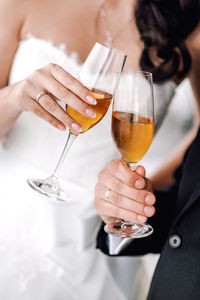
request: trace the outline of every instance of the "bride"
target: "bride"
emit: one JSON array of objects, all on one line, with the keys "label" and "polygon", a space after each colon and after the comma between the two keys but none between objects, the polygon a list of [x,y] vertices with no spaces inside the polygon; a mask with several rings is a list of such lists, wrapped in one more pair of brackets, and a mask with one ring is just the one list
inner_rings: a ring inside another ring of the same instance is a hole
[{"label": "bride", "polygon": [[[89,91],[75,79],[79,74],[82,64],[96,41],[115,46],[128,54],[127,67],[137,69],[141,46],[133,17],[134,0],[108,1],[74,0],[44,0],[40,1],[30,0],[0,0],[0,63],[1,67],[0,86],[0,136],[1,140],[0,155],[0,180],[1,184],[0,197],[0,255],[1,259],[0,284],[0,295],[2,299],[38,299],[43,300],[60,299],[85,299],[90,300],[105,299],[132,299],[140,259],[126,258],[116,259],[106,257],[95,249],[95,237],[99,227],[99,219],[93,206],[94,190],[98,172],[112,159],[118,157],[110,135],[110,111],[100,123],[76,140],[62,168],[62,177],[65,181],[72,199],[79,200],[79,205],[75,204],[69,205],[53,203],[39,196],[29,188],[26,181],[29,176],[45,178],[53,169],[59,157],[68,134],[67,127],[80,132],[80,125],[68,116],[55,99],[61,100],[64,104],[68,104],[80,112],[90,117],[94,115],[94,100]],[[48,92],[41,95],[43,91]]]}]

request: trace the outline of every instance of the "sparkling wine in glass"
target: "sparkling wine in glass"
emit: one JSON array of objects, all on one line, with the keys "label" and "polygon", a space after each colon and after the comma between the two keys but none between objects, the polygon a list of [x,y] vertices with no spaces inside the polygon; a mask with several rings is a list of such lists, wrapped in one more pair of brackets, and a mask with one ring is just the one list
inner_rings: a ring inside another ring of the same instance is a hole
[{"label": "sparkling wine in glass", "polygon": [[117,49],[113,48],[108,48],[96,42],[90,53],[82,67],[78,78],[82,84],[88,88],[97,101],[96,105],[91,107],[96,111],[96,117],[92,118],[86,117],[69,106],[66,107],[66,113],[78,122],[79,122],[82,128],[82,132],[78,133],[71,130],[69,132],[68,138],[58,163],[52,175],[45,179],[28,179],[28,184],[37,192],[55,200],[71,202],[70,198],[67,191],[63,190],[59,182],[59,173],[66,156],[73,142],[77,137],[80,134],[84,133],[98,123],[103,118],[107,111],[112,100],[113,94],[116,88],[124,66],[126,58],[125,54]]},{"label": "sparkling wine in glass", "polygon": [[[91,92],[95,99],[96,99],[97,103],[93,109],[95,109],[96,115],[96,117],[94,118],[90,118],[83,115],[69,106],[67,106],[66,110],[68,114],[69,115],[74,119],[81,124],[82,128],[82,132],[81,133],[85,132],[91,128],[96,124],[103,118],[107,111],[109,107],[112,100],[112,94],[108,93],[103,91],[97,90],[93,88],[91,91]],[[78,134],[74,132],[74,134],[76,134],[77,135]]]},{"label": "sparkling wine in glass", "polygon": [[[122,161],[133,171],[134,171],[138,163],[146,153],[152,142],[154,134],[154,114],[153,89],[152,74],[148,72],[136,71],[124,71],[122,75],[115,93],[113,101],[112,120],[112,137],[121,156]],[[105,225],[105,231],[110,234],[117,236],[124,237],[140,238],[152,234],[153,228],[148,224],[138,224],[123,220],[120,222],[112,223]]]}]

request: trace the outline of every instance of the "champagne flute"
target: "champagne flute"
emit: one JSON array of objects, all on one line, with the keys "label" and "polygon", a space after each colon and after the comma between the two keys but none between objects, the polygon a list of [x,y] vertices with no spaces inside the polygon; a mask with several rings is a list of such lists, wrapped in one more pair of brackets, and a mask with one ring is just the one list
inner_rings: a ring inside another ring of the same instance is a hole
[{"label": "champagne flute", "polygon": [[[82,131],[80,134],[85,132],[91,128],[103,118],[107,111],[112,100],[112,96],[117,85],[126,60],[126,55],[117,49],[113,48],[108,48],[98,43],[96,43],[92,49],[81,69],[79,77],[80,82],[89,89],[97,101],[97,103],[93,108],[96,113],[96,117],[92,118],[86,117],[69,106],[66,107],[66,112],[81,125]],[[31,188],[40,193],[55,200],[70,202],[71,199],[66,191],[61,188],[59,181],[59,172],[67,154],[73,142],[79,134],[79,133],[70,130],[65,146],[57,165],[52,175],[45,179],[35,179],[29,178],[27,181]]]},{"label": "champagne flute", "polygon": [[[153,87],[152,74],[148,72],[136,71],[124,71],[121,77],[113,99],[112,120],[112,136],[123,161],[133,172],[137,165],[149,148],[153,139],[154,131],[154,114],[153,91]],[[123,220],[120,222],[107,224],[104,229],[109,234],[121,237],[141,238],[152,234],[153,228],[147,224],[138,224]]]}]

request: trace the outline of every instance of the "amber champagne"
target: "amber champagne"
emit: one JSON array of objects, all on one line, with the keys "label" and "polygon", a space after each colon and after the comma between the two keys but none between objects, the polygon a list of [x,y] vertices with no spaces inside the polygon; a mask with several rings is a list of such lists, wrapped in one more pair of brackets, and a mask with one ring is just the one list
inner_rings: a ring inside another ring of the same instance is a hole
[{"label": "amber champagne", "polygon": [[154,123],[152,119],[147,117],[143,117],[143,116],[131,113],[119,112],[114,111],[112,114],[112,135],[123,160],[128,163],[135,163],[141,160],[141,159],[147,151],[150,146],[153,139],[154,131]]},{"label": "amber champagne", "polygon": [[[96,113],[96,117],[95,118],[91,118],[87,117],[80,113],[75,110],[69,106],[67,106],[67,110],[66,110],[69,115],[78,122],[79,122],[82,127],[82,133],[88,130],[96,124],[103,118],[107,111],[109,107],[112,100],[112,95],[108,93],[104,92],[94,89],[92,89],[91,93],[92,93],[94,97],[97,101],[97,104],[94,106],[92,106]],[[78,133],[76,132],[72,132],[76,134]]]}]

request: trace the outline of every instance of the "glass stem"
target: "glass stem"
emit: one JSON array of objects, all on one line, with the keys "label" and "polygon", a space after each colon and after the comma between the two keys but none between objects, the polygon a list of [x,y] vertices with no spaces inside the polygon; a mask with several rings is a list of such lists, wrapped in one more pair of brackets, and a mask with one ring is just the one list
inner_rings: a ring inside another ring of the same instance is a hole
[{"label": "glass stem", "polygon": [[63,151],[56,167],[51,177],[56,178],[56,180],[59,176],[60,168],[61,168],[63,163],[70,148],[77,136],[77,135],[74,134],[69,131],[69,134],[65,145]]},{"label": "glass stem", "polygon": [[137,166],[137,163],[135,163],[131,162],[131,163],[128,162],[126,163],[129,168],[133,171],[135,171]]},{"label": "glass stem", "polygon": [[[137,166],[137,163],[132,162],[130,163],[131,162],[126,162],[126,165],[132,170],[130,171],[135,171]],[[121,223],[122,223],[121,226],[122,229],[126,229],[127,227],[128,226],[133,224],[134,223],[124,220],[122,220]]]}]

